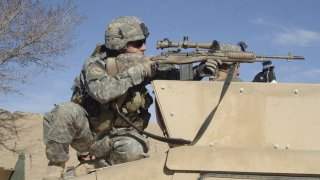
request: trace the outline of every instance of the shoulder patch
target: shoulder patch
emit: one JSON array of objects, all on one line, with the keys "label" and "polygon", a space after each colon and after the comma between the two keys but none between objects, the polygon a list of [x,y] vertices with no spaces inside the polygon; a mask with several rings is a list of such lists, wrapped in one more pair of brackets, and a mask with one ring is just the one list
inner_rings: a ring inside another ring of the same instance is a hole
[{"label": "shoulder patch", "polygon": [[105,74],[104,73],[104,71],[99,67],[94,67],[90,69],[90,73],[93,75],[97,76]]},{"label": "shoulder patch", "polygon": [[107,76],[107,72],[102,67],[101,68],[99,64],[95,63],[91,65],[87,71],[86,76],[87,81],[95,80],[97,79],[104,78],[102,77]]}]

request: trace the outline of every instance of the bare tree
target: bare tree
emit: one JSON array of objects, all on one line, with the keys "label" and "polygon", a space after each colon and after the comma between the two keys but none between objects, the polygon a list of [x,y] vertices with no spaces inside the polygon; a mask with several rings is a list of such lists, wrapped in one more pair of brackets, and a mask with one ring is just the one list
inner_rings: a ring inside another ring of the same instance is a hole
[{"label": "bare tree", "polygon": [[3,148],[14,152],[16,149],[15,144],[12,144],[12,141],[15,140],[19,139],[18,135],[18,131],[16,125],[15,126],[15,121],[19,119],[24,117],[24,115],[19,113],[13,114],[8,111],[1,109],[0,110],[0,150],[4,149]]},{"label": "bare tree", "polygon": [[49,0],[0,0],[0,94],[20,92],[16,86],[22,83],[28,83],[31,77],[47,70],[55,70],[63,65],[56,59],[64,55],[68,52],[76,45],[75,40],[75,33],[74,28],[78,26],[85,17],[76,11],[77,7],[73,1],[69,0],[62,0],[50,2]]}]

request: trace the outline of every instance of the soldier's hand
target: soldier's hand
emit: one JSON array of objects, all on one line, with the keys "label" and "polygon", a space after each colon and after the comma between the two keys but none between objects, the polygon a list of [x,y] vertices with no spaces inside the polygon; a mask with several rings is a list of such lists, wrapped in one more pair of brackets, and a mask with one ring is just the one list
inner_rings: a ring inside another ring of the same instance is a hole
[{"label": "soldier's hand", "polygon": [[223,61],[219,60],[208,59],[205,63],[201,63],[197,66],[195,70],[196,70],[196,75],[200,77],[208,76],[211,75],[215,75],[218,68],[218,66],[222,64],[222,62]]},{"label": "soldier's hand", "polygon": [[147,60],[147,59],[145,60],[140,62],[144,67],[145,73],[145,77],[147,77],[152,78],[156,73],[156,66],[157,66],[155,61]]},{"label": "soldier's hand", "polygon": [[163,64],[167,62],[167,60],[165,56],[159,55],[155,55],[157,56],[149,56],[148,59],[157,63],[158,64]]},{"label": "soldier's hand", "polygon": [[209,74],[214,75],[215,75],[218,68],[222,63],[222,61],[218,59],[214,60],[215,59],[208,59],[205,64],[206,64],[206,68],[212,73]]}]

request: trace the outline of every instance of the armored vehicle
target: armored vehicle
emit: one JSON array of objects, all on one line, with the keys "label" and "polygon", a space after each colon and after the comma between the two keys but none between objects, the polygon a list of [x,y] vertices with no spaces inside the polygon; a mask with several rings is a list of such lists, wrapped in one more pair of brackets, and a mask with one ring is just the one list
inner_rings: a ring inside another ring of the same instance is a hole
[{"label": "armored vehicle", "polygon": [[[84,176],[74,177],[74,179],[98,180],[107,178],[120,179],[203,179],[320,179],[320,135],[319,129],[320,125],[320,84],[259,83],[255,82],[201,81],[190,81],[156,80],[151,83],[155,93],[157,117],[158,123],[169,143],[169,149],[166,153],[140,160],[105,168],[97,169]],[[226,51],[217,51],[217,41],[211,45],[204,44],[210,50],[205,54],[199,55],[207,58],[211,55],[229,58],[233,61],[244,62],[240,59],[250,58],[254,60],[258,57],[247,52],[234,51],[230,53]],[[165,46],[177,46],[186,47],[191,45],[198,49],[199,44],[186,42],[180,43],[173,43],[165,40]],[[179,59],[194,57],[195,59],[200,57],[195,53],[178,54]],[[169,60],[172,54],[166,54]]]},{"label": "armored vehicle", "polygon": [[320,84],[284,84],[233,82],[219,103],[220,93],[223,88],[223,82],[170,81],[153,81],[153,85],[157,101],[159,123],[167,136],[195,141],[190,145],[171,145],[169,150],[165,154],[141,160],[96,170],[87,175],[81,176],[74,179],[104,179],[108,177],[115,179],[303,179],[320,179],[320,143],[317,139],[320,135],[319,129],[320,125]]}]

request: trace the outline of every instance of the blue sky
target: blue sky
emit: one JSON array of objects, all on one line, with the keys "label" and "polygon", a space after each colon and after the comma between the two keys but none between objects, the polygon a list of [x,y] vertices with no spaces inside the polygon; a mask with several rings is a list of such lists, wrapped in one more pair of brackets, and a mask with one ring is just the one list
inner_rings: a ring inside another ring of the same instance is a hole
[{"label": "blue sky", "polygon": [[[115,17],[130,15],[140,17],[148,27],[151,34],[147,41],[148,48],[146,54],[158,54],[162,51],[156,49],[156,42],[166,37],[173,41],[181,41],[183,36],[189,36],[189,41],[208,42],[215,40],[227,43],[236,43],[244,40],[248,45],[248,51],[253,51],[257,54],[268,55],[285,55],[290,51],[294,55],[302,55],[306,57],[306,61],[294,61],[290,62],[278,60],[273,61],[276,67],[277,80],[281,83],[301,83],[320,84],[320,22],[320,0],[270,0],[266,1],[258,0],[166,0],[159,1],[145,0],[132,1],[128,0],[104,0],[86,1],[82,0],[79,5],[79,10],[87,16],[85,22],[79,27],[77,40],[79,44],[73,51],[58,60],[65,63],[67,67],[63,70],[43,74],[31,81],[31,85],[22,87],[24,95],[12,95],[1,98],[0,109],[6,109],[10,111],[21,111],[39,113],[43,113],[49,110],[56,104],[69,100],[72,93],[70,89],[74,78],[79,73],[83,63],[93,51],[97,43],[104,43],[104,33],[106,25]],[[241,64],[240,77],[245,81],[251,81],[255,75],[261,70],[261,63]]]}]

